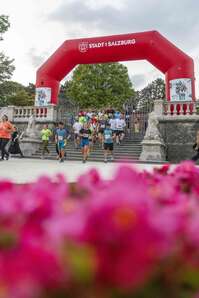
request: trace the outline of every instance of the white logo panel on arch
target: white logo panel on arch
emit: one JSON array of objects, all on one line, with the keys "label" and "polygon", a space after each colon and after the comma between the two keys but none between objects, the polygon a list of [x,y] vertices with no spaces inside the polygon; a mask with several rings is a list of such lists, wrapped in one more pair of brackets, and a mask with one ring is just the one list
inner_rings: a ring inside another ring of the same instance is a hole
[{"label": "white logo panel on arch", "polygon": [[36,88],[35,102],[35,106],[46,106],[50,104],[51,102],[51,88],[43,87],[39,87],[41,88]]},{"label": "white logo panel on arch", "polygon": [[171,101],[176,102],[183,102],[192,101],[192,80],[188,78],[184,78],[180,79],[170,80],[170,95]]}]

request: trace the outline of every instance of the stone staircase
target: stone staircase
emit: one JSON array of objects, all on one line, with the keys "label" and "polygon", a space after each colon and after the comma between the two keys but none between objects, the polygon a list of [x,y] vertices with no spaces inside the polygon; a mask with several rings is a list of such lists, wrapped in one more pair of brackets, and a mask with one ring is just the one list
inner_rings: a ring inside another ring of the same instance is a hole
[{"label": "stone staircase", "polygon": [[[116,162],[121,161],[138,161],[140,156],[142,147],[141,142],[141,138],[137,137],[132,140],[127,138],[126,138],[121,145],[118,145],[114,144],[114,158]],[[75,149],[73,141],[69,141],[66,147],[66,160],[72,160],[77,161],[82,160],[82,156],[81,151],[80,149]],[[93,161],[102,162],[104,159],[103,151],[100,144],[96,143],[91,151],[88,161]],[[53,160],[56,159],[57,154],[56,153],[55,144],[50,142],[49,146],[50,154],[46,154],[44,158],[49,159]],[[41,149],[40,149],[31,157],[36,158],[41,158]]]}]

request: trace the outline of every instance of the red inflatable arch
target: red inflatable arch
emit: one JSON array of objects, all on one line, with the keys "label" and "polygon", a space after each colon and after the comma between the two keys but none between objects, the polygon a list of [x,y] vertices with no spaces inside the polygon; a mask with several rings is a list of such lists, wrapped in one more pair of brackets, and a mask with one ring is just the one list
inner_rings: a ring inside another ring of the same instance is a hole
[{"label": "red inflatable arch", "polygon": [[48,98],[48,103],[57,104],[60,81],[78,64],[89,64],[136,60],[147,60],[158,69],[166,75],[166,96],[167,100],[179,101],[180,100],[186,101],[191,100],[195,100],[195,89],[194,66],[193,59],[191,58],[160,34],[156,31],[150,31],[139,33],[92,38],[69,40],[65,41],[49,59],[38,69],[37,74],[36,86],[37,100]]}]

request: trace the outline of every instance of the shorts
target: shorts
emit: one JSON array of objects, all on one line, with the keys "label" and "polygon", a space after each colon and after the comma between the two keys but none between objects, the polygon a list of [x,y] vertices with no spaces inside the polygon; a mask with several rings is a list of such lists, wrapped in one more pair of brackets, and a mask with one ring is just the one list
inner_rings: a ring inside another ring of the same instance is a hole
[{"label": "shorts", "polygon": [[114,151],[113,150],[113,143],[104,143],[104,150]]},{"label": "shorts", "polygon": [[75,140],[79,138],[79,134],[77,132],[76,134],[75,132],[74,137]]},{"label": "shorts", "polygon": [[100,134],[103,134],[105,129],[106,128],[100,128],[99,131]]},{"label": "shorts", "polygon": [[63,150],[65,147],[65,142],[63,141],[59,141],[58,144],[58,150]]},{"label": "shorts", "polygon": [[84,148],[85,146],[89,146],[89,139],[82,139],[81,142],[80,146],[82,147],[80,148]]},{"label": "shorts", "polygon": [[117,137],[118,136],[119,136],[125,132],[122,130],[116,130],[115,132]]}]

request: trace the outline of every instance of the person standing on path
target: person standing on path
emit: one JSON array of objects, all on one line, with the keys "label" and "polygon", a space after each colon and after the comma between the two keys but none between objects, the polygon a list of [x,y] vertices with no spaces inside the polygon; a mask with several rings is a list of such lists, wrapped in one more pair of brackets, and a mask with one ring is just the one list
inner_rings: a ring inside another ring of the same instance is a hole
[{"label": "person standing on path", "polygon": [[52,131],[48,128],[48,124],[44,124],[43,128],[41,132],[42,144],[42,154],[41,158],[43,159],[45,154],[46,151],[49,155],[50,152],[48,148],[49,140],[52,135]]},{"label": "person standing on path", "polygon": [[2,117],[2,121],[0,123],[0,142],[1,158],[0,160],[3,161],[5,156],[6,156],[6,160],[10,159],[9,158],[9,154],[7,150],[5,148],[11,138],[11,133],[12,133],[14,129],[12,124],[8,121],[8,119],[7,115],[5,115]]},{"label": "person standing on path", "polygon": [[10,154],[15,155],[20,154],[21,158],[24,158],[24,156],[22,152],[19,144],[19,140],[21,139],[22,135],[19,135],[19,134],[18,130],[16,126],[14,126],[14,132],[12,134],[11,139],[12,141],[8,151]]}]

